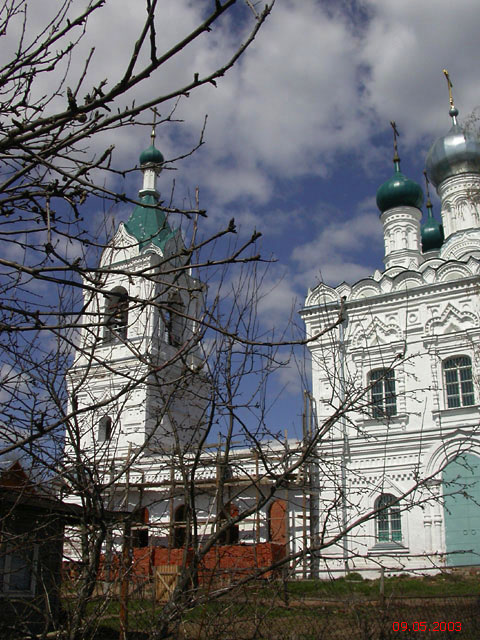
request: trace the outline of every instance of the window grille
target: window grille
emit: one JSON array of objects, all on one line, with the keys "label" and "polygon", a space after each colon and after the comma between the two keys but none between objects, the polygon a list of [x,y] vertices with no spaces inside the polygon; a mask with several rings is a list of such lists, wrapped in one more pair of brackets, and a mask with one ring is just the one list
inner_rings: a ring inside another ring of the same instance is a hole
[{"label": "window grille", "polygon": [[466,356],[456,356],[447,359],[443,363],[447,404],[448,408],[454,408],[473,405],[475,403],[471,359]]},{"label": "window grille", "polygon": [[398,504],[393,504],[396,500],[395,496],[388,494],[381,494],[377,499],[375,503],[375,510],[380,509],[376,516],[376,542],[401,542],[402,538],[401,521],[400,508]]},{"label": "window grille", "polygon": [[371,394],[372,416],[375,418],[391,417],[397,414],[396,394],[395,383],[395,371],[391,369],[378,369],[380,370],[371,371],[369,375],[369,382],[371,386]]}]

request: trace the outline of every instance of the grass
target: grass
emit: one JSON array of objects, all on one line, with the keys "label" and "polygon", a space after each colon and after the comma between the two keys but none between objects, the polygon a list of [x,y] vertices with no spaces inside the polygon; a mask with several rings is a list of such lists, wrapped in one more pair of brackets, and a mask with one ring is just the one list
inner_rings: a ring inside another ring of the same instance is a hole
[{"label": "grass", "polygon": [[[385,597],[400,596],[418,597],[437,596],[448,597],[452,596],[475,595],[480,594],[480,581],[478,576],[468,576],[451,573],[444,573],[433,576],[427,577],[412,577],[406,576],[385,578],[384,589]],[[374,599],[379,597],[380,591],[380,580],[363,580],[359,574],[351,574],[347,577],[342,577],[335,580],[311,580],[292,582],[288,582],[288,591],[292,596],[300,598],[310,597],[321,598],[344,598],[350,596],[361,596]]]},{"label": "grass", "polygon": [[[385,607],[378,606],[380,580],[364,580],[358,575],[353,574],[330,581],[292,581],[287,584],[287,603],[283,583],[258,583],[225,594],[222,598],[199,605],[184,613],[179,633],[171,637],[225,640],[249,640],[253,637],[278,640],[306,640],[322,638],[326,640],[369,639],[374,640],[400,638],[398,632],[392,635],[392,620],[417,620],[428,614],[433,620],[465,620],[466,625],[475,625],[479,613],[474,600],[447,599],[452,596],[480,594],[479,577],[454,574],[441,574],[431,577],[394,577],[385,579]],[[128,601],[130,638],[144,638],[161,614],[162,605],[149,599],[132,598]],[[107,602],[98,597],[90,606],[89,614],[97,617],[99,625],[97,639],[102,640],[118,637],[119,621],[119,600]],[[416,634],[412,635],[401,634],[403,640],[416,637],[440,639],[446,637],[442,634]],[[467,632],[450,636],[464,640],[477,640],[476,630],[471,633]],[[406,601],[391,599],[392,595],[408,597]],[[430,597],[439,599],[428,601],[428,605],[420,599]]]}]

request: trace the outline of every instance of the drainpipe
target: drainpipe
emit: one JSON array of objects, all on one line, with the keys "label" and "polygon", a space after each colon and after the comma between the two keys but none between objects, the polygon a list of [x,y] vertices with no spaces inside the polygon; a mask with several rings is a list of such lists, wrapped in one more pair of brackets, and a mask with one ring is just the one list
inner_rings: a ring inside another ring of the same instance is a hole
[{"label": "drainpipe", "polygon": [[[349,446],[347,428],[347,422],[343,414],[340,419],[340,423],[342,435],[341,483],[342,528],[344,532],[347,527],[348,520],[347,513],[347,480],[346,467],[349,456]],[[345,297],[343,297],[341,302],[340,311],[343,319],[339,326],[339,358],[340,362],[339,383],[339,393],[340,407],[342,410],[346,399],[345,370],[345,361],[346,357],[345,344],[345,330],[348,325],[348,319],[346,311]],[[349,574],[349,564],[348,560],[349,556],[348,541],[347,536],[345,533],[342,538],[343,554],[343,559],[345,575]]]},{"label": "drainpipe", "polygon": [[[316,547],[319,541],[319,463],[316,446],[312,452],[308,467],[309,485],[310,537],[312,547]],[[307,400],[306,404],[307,408],[306,424],[308,444],[313,440],[317,425],[316,406],[313,396],[309,391],[306,391]],[[312,552],[310,555],[310,579],[319,579],[319,561],[318,552]]]}]

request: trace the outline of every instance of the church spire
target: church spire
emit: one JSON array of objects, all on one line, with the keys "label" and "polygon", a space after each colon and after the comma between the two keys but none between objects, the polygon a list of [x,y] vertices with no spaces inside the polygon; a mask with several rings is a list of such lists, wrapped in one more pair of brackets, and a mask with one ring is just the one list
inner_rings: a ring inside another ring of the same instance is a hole
[{"label": "church spire", "polygon": [[400,135],[397,129],[395,121],[391,121],[390,124],[392,128],[393,132],[393,137],[394,155],[393,160],[395,168],[396,171],[400,171],[400,159],[398,153],[398,146],[397,139]]},{"label": "church spire", "polygon": [[416,268],[421,258],[420,247],[420,231],[421,207],[423,203],[423,192],[420,185],[405,176],[400,169],[400,159],[398,153],[398,140],[399,134],[395,121],[390,122],[393,131],[394,163],[394,174],[391,178],[381,185],[377,192],[376,202],[381,214],[381,218],[384,228],[384,237],[385,249],[384,262],[386,269],[391,267]]},{"label": "church spire", "polygon": [[139,159],[140,167],[143,173],[143,185],[139,192],[140,201],[133,211],[125,225],[126,231],[138,240],[140,250],[148,248],[155,250],[155,247],[164,253],[167,242],[177,234],[179,230],[172,230],[165,214],[161,207],[159,196],[156,187],[156,178],[161,171],[164,158],[161,152],[155,147],[156,110],[155,115],[152,127],[150,146],[141,153]]},{"label": "church spire", "polygon": [[156,189],[156,178],[161,171],[164,160],[162,153],[155,147],[156,127],[156,121],[157,113],[156,109],[153,109],[154,117],[150,138],[151,138],[151,145],[141,153],[139,159],[140,166],[143,172],[143,184],[142,188],[139,192],[139,196],[150,194],[158,198],[158,193]]},{"label": "church spire", "polygon": [[435,140],[428,153],[426,160],[426,167],[429,180],[435,187],[442,203],[441,216],[446,241],[457,232],[480,227],[480,206],[478,202],[478,196],[480,192],[480,144],[474,135],[460,125],[457,119],[458,111],[453,100],[452,85],[448,71],[444,68],[443,72],[447,82],[449,97],[449,113],[452,123],[449,131]]}]

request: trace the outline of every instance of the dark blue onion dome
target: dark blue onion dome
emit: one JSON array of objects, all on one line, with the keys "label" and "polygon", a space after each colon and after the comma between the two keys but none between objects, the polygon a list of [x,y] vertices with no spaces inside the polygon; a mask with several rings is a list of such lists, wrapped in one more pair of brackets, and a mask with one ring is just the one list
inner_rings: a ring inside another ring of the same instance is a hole
[{"label": "dark blue onion dome", "polygon": [[424,199],[423,191],[420,185],[414,181],[406,177],[400,170],[400,160],[396,154],[394,158],[395,173],[391,178],[381,185],[377,192],[376,199],[377,205],[381,213],[393,208],[403,206],[409,206],[421,209]]},{"label": "dark blue onion dome", "polygon": [[433,214],[433,207],[429,199],[427,202],[427,208],[428,214],[426,222],[421,227],[421,232],[422,252],[425,253],[429,251],[441,249],[444,239],[444,234],[443,225],[436,220]]},{"label": "dark blue onion dome", "polygon": [[140,165],[153,164],[161,164],[164,162],[164,158],[162,154],[155,146],[153,142],[150,146],[141,153],[139,159]]},{"label": "dark blue onion dome", "polygon": [[452,105],[449,111],[452,121],[452,126],[447,134],[438,138],[433,144],[428,153],[426,161],[427,173],[432,184],[436,187],[448,178],[467,173],[480,173],[480,144],[478,140],[464,131],[457,121],[458,109]]}]

